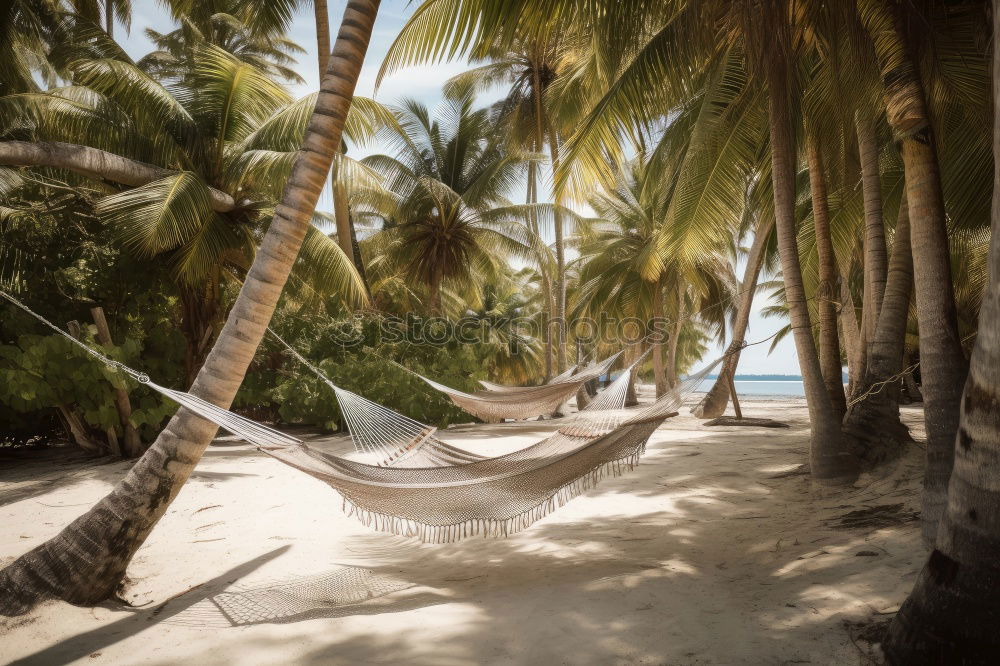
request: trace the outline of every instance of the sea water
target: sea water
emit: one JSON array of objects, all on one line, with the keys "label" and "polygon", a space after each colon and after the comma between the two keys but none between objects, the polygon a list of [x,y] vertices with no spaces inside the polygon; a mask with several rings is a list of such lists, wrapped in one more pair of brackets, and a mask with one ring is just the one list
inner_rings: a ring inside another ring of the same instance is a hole
[{"label": "sea water", "polygon": [[[746,380],[736,379],[734,383],[738,394],[742,397],[752,398],[757,397],[771,398],[792,397],[804,397],[803,381],[799,380]],[[714,383],[716,379],[704,379],[694,391],[703,393],[708,391]]]}]

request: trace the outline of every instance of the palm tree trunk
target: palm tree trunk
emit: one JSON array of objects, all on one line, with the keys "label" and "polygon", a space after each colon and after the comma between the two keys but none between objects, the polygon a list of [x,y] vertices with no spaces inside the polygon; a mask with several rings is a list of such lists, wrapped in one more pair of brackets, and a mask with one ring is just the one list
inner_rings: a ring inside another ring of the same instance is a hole
[{"label": "palm tree trunk", "polygon": [[[127,390],[113,385],[113,392],[116,409],[118,413],[123,438],[120,451],[121,455],[126,458],[134,458],[139,456],[144,450],[137,430],[131,421],[132,411],[131,403]],[[103,345],[110,347],[114,344],[103,308],[99,306],[90,309],[97,331],[97,340]]]},{"label": "palm tree trunk", "polygon": [[[177,495],[217,431],[217,426],[181,408],[150,448],[106,497],[51,540],[27,553],[0,572],[0,614],[21,614],[45,598],[57,598],[78,604],[92,604],[111,597],[123,579],[127,565]],[[262,339],[299,250],[340,141],[343,126],[368,45],[380,0],[348,0],[337,41],[299,154],[281,200],[228,319],[190,392],[222,408],[229,406]]]},{"label": "palm tree trunk", "polygon": [[845,354],[848,364],[848,396],[854,396],[863,375],[864,357],[861,348],[863,344],[852,295],[846,280],[842,280],[840,292],[841,305],[839,314]]},{"label": "palm tree trunk", "polygon": [[[638,371],[638,366],[629,371],[629,378],[627,383],[625,400],[624,401],[624,407],[630,407],[635,406],[639,404],[636,387],[636,378]],[[638,357],[636,354],[630,354],[629,365]]]},{"label": "palm tree trunk", "polygon": [[864,375],[852,400],[858,400],[849,409],[844,421],[844,430],[852,451],[862,460],[870,464],[880,463],[900,453],[900,445],[910,440],[908,430],[901,422],[898,409],[899,383],[893,380],[901,371],[913,278],[908,209],[904,194],[896,225],[892,252],[880,315],[871,341]]},{"label": "palm tree trunk", "polygon": [[[179,172],[136,161],[92,147],[59,142],[2,141],[0,145],[0,165],[15,166],[39,166],[65,169],[98,180],[104,179],[125,185],[137,187],[167,177],[176,176]],[[237,201],[225,192],[209,187],[209,192],[212,210],[219,212],[228,212],[252,203],[248,201]]]},{"label": "palm tree trunk", "polygon": [[327,0],[314,0],[314,20],[316,29],[316,33],[318,57],[318,69],[321,78],[327,70],[331,51],[329,15]]},{"label": "palm tree trunk", "polygon": [[[538,259],[539,272],[542,294],[546,304],[542,309],[545,320],[542,331],[545,347],[545,382],[554,376],[553,369],[555,362],[555,350],[549,325],[554,309],[554,302],[551,284],[548,273],[548,257],[539,254]],[[528,165],[527,203],[532,204],[537,203],[537,165],[533,162]],[[534,235],[540,238],[540,228],[534,211],[529,217]]]},{"label": "palm tree trunk", "polygon": [[178,286],[181,315],[179,329],[185,339],[184,376],[184,387],[190,387],[194,382],[211,349],[215,336],[221,328],[223,313],[220,301],[218,275],[201,285],[193,286],[182,284]]},{"label": "palm tree trunk", "polygon": [[[586,385],[584,384],[579,389],[576,395],[577,411],[584,409],[591,401],[590,394],[588,393]],[[577,372],[580,372],[583,368],[585,360],[581,344],[577,340],[576,347],[576,356]]]},{"label": "palm tree trunk", "polygon": [[676,387],[678,383],[677,361],[679,344],[684,322],[684,302],[685,286],[682,282],[678,284],[677,299],[676,317],[668,348],[668,355],[666,364],[668,388],[672,389]]},{"label": "palm tree trunk", "polygon": [[[1000,635],[995,622],[1000,615],[1000,568],[996,554],[1000,551],[1000,171],[994,177],[992,235],[989,258],[990,280],[982,303],[979,332],[965,386],[947,502],[936,536],[936,544],[911,593],[892,622],[883,647],[889,663],[919,666],[923,664],[994,664],[1000,651]],[[994,40],[993,69],[994,119],[994,158],[1000,162],[1000,49]],[[993,1],[994,36],[1000,31],[1000,2]]]},{"label": "palm tree trunk", "polygon": [[331,179],[333,195],[333,205],[338,244],[346,256],[353,259],[354,255],[351,237],[351,225],[348,198],[346,189],[338,177],[338,171],[335,166],[331,173]]},{"label": "palm tree trunk", "polygon": [[903,374],[903,379],[902,386],[905,391],[907,399],[911,402],[923,402],[923,397],[917,384],[912,370],[906,370]]},{"label": "palm tree trunk", "polygon": [[[544,337],[546,346],[545,366],[546,382],[555,374],[553,370],[556,353],[550,323],[555,317],[555,299],[552,290],[552,284],[548,274],[548,257],[540,257],[540,269],[547,305]],[[544,113],[542,101],[542,87],[541,76],[538,66],[532,66],[532,98],[534,110],[534,149],[537,153],[542,151],[545,143],[544,134]],[[528,168],[529,203],[538,203],[537,166],[536,162],[530,162]],[[539,235],[540,230],[537,220],[533,214],[532,219],[535,225],[534,234]]]},{"label": "palm tree trunk", "polygon": [[105,26],[106,35],[113,39],[114,31],[114,15],[113,0],[104,0]]},{"label": "palm tree trunk", "polygon": [[442,314],[441,291],[441,279],[436,269],[428,285],[429,296],[428,299],[428,307],[430,314],[434,317],[440,317]]},{"label": "palm tree trunk", "polygon": [[359,243],[357,238],[356,229],[353,222],[353,218],[350,215],[350,210],[348,210],[350,239],[354,264],[364,286],[365,291],[370,301],[371,298],[371,290],[366,271],[364,260]]},{"label": "palm tree trunk", "polygon": [[[338,244],[345,255],[352,259],[365,287],[366,293],[370,296],[371,292],[364,269],[363,262],[356,238],[356,232],[350,214],[349,200],[346,189],[339,177],[339,168],[335,163],[330,175],[332,199]],[[330,57],[330,31],[328,5],[327,0],[314,0],[314,19],[316,30],[318,61],[318,70],[321,76],[326,72]]]},{"label": "palm tree trunk", "polygon": [[68,437],[82,450],[97,455],[102,455],[106,453],[106,446],[93,438],[88,427],[73,405],[69,404],[63,404],[56,407],[57,413]]},{"label": "palm tree trunk", "polygon": [[735,319],[733,323],[732,340],[725,352],[725,356],[718,377],[706,395],[691,411],[697,418],[712,419],[720,417],[724,413],[730,397],[730,385],[737,369],[741,350],[746,336],[754,295],[765,255],[764,251],[773,226],[773,220],[769,218],[759,223],[748,256],[746,269],[740,287],[739,302]]},{"label": "palm tree trunk", "polygon": [[954,457],[954,440],[958,430],[961,393],[968,367],[960,342],[951,273],[948,235],[940,174],[934,139],[921,82],[903,36],[895,7],[882,0],[873,0],[862,15],[872,36],[885,89],[887,116],[903,158],[909,213],[924,395],[924,410],[927,438],[927,458],[921,516],[925,545],[931,547],[935,540],[936,526],[944,510],[947,488]]},{"label": "palm tree trunk", "polygon": [[663,344],[662,337],[665,332],[660,329],[664,323],[663,315],[664,309],[664,298],[663,291],[665,287],[662,275],[654,285],[652,302],[653,328],[656,337],[652,337],[652,359],[656,397],[658,398],[665,394],[668,388],[663,355]]},{"label": "palm tree trunk", "polygon": [[878,147],[873,124],[859,115],[856,119],[856,126],[862,175],[862,188],[864,203],[865,234],[864,239],[864,294],[862,302],[862,339],[866,341],[872,340],[881,310],[887,281],[888,265],[884,226]]},{"label": "palm tree trunk", "polygon": [[809,131],[806,141],[808,166],[817,252],[819,261],[819,281],[817,293],[817,308],[819,324],[819,356],[823,379],[835,417],[839,422],[846,411],[846,401],[843,388],[841,354],[838,331],[839,275],[831,235],[828,204],[823,162],[816,136]]},{"label": "palm tree trunk", "polygon": [[[556,297],[557,365],[558,374],[564,372],[566,367],[566,293],[565,270],[565,253],[563,233],[562,218],[557,209],[554,214],[554,221],[556,260],[555,293]],[[559,155],[558,140],[555,132],[550,129],[549,136],[550,152],[553,172],[557,172],[559,165]],[[560,203],[554,195],[555,203]]]},{"label": "palm tree trunk", "polygon": [[779,253],[791,324],[809,412],[811,429],[810,463],[812,477],[821,482],[842,483],[853,481],[857,473],[856,461],[845,448],[839,422],[825,387],[812,332],[812,327],[801,272],[796,234],[795,203],[795,149],[790,111],[788,86],[789,68],[784,54],[778,49],[771,54],[768,70],[769,112],[775,216]]}]

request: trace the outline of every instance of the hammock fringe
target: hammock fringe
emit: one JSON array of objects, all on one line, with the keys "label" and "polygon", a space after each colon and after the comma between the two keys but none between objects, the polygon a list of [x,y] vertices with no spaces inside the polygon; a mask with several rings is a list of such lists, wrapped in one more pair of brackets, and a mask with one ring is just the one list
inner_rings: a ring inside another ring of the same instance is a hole
[{"label": "hammock fringe", "polygon": [[523,530],[565,505],[573,499],[594,488],[605,478],[616,478],[634,469],[645,452],[647,442],[643,441],[634,451],[625,456],[600,464],[580,477],[559,487],[554,493],[535,506],[517,515],[503,520],[485,519],[472,519],[448,525],[434,525],[407,518],[362,509],[346,495],[342,495],[343,508],[346,515],[355,517],[365,527],[402,537],[413,537],[424,543],[437,544],[453,543],[468,537],[481,535],[485,538],[504,538]]}]

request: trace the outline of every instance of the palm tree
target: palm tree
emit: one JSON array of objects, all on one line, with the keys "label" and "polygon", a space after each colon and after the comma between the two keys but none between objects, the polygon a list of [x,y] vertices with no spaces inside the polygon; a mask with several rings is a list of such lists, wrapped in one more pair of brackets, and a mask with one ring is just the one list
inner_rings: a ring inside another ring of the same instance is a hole
[{"label": "palm tree", "polygon": [[756,291],[759,277],[765,262],[765,250],[773,231],[773,219],[769,216],[761,216],[753,235],[753,239],[747,255],[747,263],[737,296],[736,313],[732,323],[731,341],[725,352],[725,356],[715,381],[705,396],[691,411],[697,418],[708,419],[718,418],[724,413],[730,397],[730,383],[735,375],[739,360],[740,351],[744,342],[748,327],[753,298]]},{"label": "palm tree", "polygon": [[74,13],[87,19],[98,25],[103,24],[106,34],[113,39],[115,18],[127,29],[131,26],[131,0],[70,0],[69,4]]},{"label": "palm tree", "polygon": [[[815,479],[833,482],[843,482],[854,478],[854,465],[843,445],[838,417],[825,390],[818,356],[812,334],[812,327],[801,272],[796,234],[795,197],[796,181],[794,131],[791,119],[792,82],[792,55],[795,51],[791,22],[783,3],[773,2],[745,11],[741,4],[704,6],[690,18],[699,24],[713,17],[729,25],[742,46],[750,53],[749,70],[767,85],[771,157],[771,174],[773,191],[775,224],[789,313],[809,409],[812,431],[811,470]],[[650,57],[663,58],[669,54],[650,48]],[[651,47],[658,46],[655,36],[649,43]],[[674,31],[687,22],[669,27]]]},{"label": "palm tree", "polygon": [[[941,521],[937,528],[935,547],[919,576],[911,593],[892,622],[883,647],[890,664],[992,663],[1000,651],[1000,638],[991,619],[1000,614],[1000,589],[995,585],[997,545],[1000,541],[1000,500],[998,493],[1000,474],[1000,382],[1000,256],[1000,212],[995,205],[992,216],[993,241],[989,253],[989,284],[980,316],[980,328],[965,385],[954,452],[954,468]],[[994,36],[993,76],[994,96],[1000,89],[1000,53]],[[993,35],[1000,32],[1000,3],[993,2]],[[994,136],[1000,134],[1000,107],[994,106]],[[994,175],[994,203],[1000,193],[1000,175]],[[994,143],[995,159],[1000,159],[1000,152]]]},{"label": "palm tree", "polygon": [[50,81],[54,79],[55,73],[47,57],[52,40],[52,34],[60,22],[58,7],[52,1],[17,0],[0,5],[0,96],[39,90],[39,86],[35,76],[39,75],[42,79]]},{"label": "palm tree", "polygon": [[512,385],[524,385],[537,375],[540,353],[539,340],[529,334],[525,327],[532,317],[533,303],[525,294],[529,275],[523,271],[514,275],[503,275],[493,283],[483,284],[480,302],[475,309],[468,309],[465,314],[464,321],[476,324],[476,342],[483,348],[490,378],[496,382]]},{"label": "palm tree", "polygon": [[944,509],[948,480],[951,474],[954,440],[958,427],[962,385],[965,380],[967,364],[958,332],[949,251],[945,206],[935,140],[922,83],[904,32],[903,9],[886,0],[859,0],[859,14],[871,36],[882,77],[886,82],[887,117],[903,158],[909,207],[911,242],[914,259],[914,281],[919,324],[925,419],[927,434],[927,466],[924,485],[922,519],[925,545],[933,544],[938,522]]},{"label": "palm tree", "polygon": [[838,285],[840,278],[830,230],[830,217],[827,198],[826,171],[818,139],[807,126],[806,150],[815,236],[819,264],[817,298],[820,349],[819,353],[823,379],[835,416],[841,421],[846,410],[846,402],[842,380],[841,350],[838,332],[838,315],[840,291]]},{"label": "palm tree", "polygon": [[467,284],[471,275],[496,276],[510,256],[529,252],[534,244],[526,227],[511,218],[547,209],[551,213],[552,206],[511,205],[503,196],[522,174],[530,156],[509,149],[495,132],[494,118],[489,109],[473,109],[474,96],[470,87],[451,89],[436,117],[421,103],[406,99],[397,111],[398,128],[391,136],[397,156],[377,155],[364,158],[361,164],[383,175],[389,196],[380,190],[374,198],[358,194],[358,206],[391,221],[371,242],[376,255],[370,263],[373,272],[386,272],[386,265],[402,273],[411,284],[424,285],[430,313],[442,316],[442,289]]},{"label": "palm tree", "polygon": [[[714,307],[733,292],[731,270],[723,248],[703,244],[696,235],[681,236],[663,228],[672,202],[671,173],[658,171],[659,163],[642,162],[641,157],[624,167],[616,188],[591,198],[590,205],[598,213],[598,219],[581,226],[579,280],[574,317],[610,311],[620,317],[634,317],[646,322],[649,333],[644,341],[652,345],[652,360],[658,396],[677,385],[680,362],[679,351],[685,327],[698,330],[703,322],[722,328],[724,311]],[[696,323],[690,315],[709,306],[714,317],[706,316]],[[668,357],[662,358],[664,345]]]},{"label": "palm tree", "polygon": [[[296,101],[264,72],[217,47],[201,43],[193,69],[175,71],[166,81],[146,74],[113,44],[102,44],[112,57],[77,61],[73,66],[75,86],[5,99],[5,105],[32,127],[32,143],[0,142],[0,164],[56,167],[128,187],[111,187],[98,208],[108,223],[119,229],[122,243],[139,257],[166,262],[177,284],[182,329],[187,342],[186,375],[192,382],[225,316],[220,287],[233,270],[242,273],[249,265],[288,174],[315,100],[315,94]],[[349,303],[365,300],[353,269],[329,238],[313,228],[307,235],[302,256],[309,269],[300,266],[296,273],[323,294],[342,294]],[[346,122],[344,135],[357,142],[371,136],[392,117],[378,103],[358,98]],[[340,156],[344,172],[364,178],[364,170]]]},{"label": "palm tree", "polygon": [[[331,174],[331,190],[333,201],[337,240],[344,254],[352,259],[365,284],[366,291],[371,292],[365,273],[363,259],[356,245],[356,233],[349,205],[348,187],[340,171],[335,166]],[[318,61],[320,76],[326,71],[330,53],[330,32],[328,4],[326,0],[312,0],[316,30]],[[291,4],[298,4],[296,0],[291,0]]]},{"label": "palm tree", "polygon": [[[7,614],[23,613],[44,598],[58,598],[79,604],[92,604],[110,597],[123,579],[128,562],[169,507],[217,431],[217,426],[183,409],[175,415],[160,436],[112,492],[55,537],[26,554],[0,572],[0,612]],[[311,218],[337,149],[378,10],[379,0],[349,0],[322,88],[281,201],[225,325],[192,388],[192,393],[218,406],[229,407],[263,336],[309,227]]]},{"label": "palm tree", "polygon": [[223,50],[242,62],[253,66],[273,78],[280,78],[292,83],[304,84],[304,79],[293,69],[296,62],[294,57],[304,52],[302,48],[290,39],[270,33],[262,33],[236,16],[221,12],[198,20],[185,15],[181,16],[181,27],[167,33],[162,33],[146,28],[146,36],[156,46],[156,50],[143,57],[138,63],[139,67],[151,75],[161,80],[183,77],[194,68],[199,57],[199,49],[208,44]]},{"label": "palm tree", "polygon": [[789,100],[791,65],[784,51],[792,42],[786,17],[777,16],[778,53],[770,53],[771,63],[765,68],[768,88],[772,163],[776,227],[786,298],[789,305],[789,314],[809,410],[813,444],[810,462],[813,475],[820,480],[841,481],[853,480],[855,472],[851,459],[844,447],[839,419],[824,387],[822,372],[812,334],[812,328],[800,266],[795,227],[795,161],[794,134]]},{"label": "palm tree", "polygon": [[858,398],[853,398],[844,421],[844,429],[851,441],[852,448],[859,457],[869,463],[878,462],[897,455],[900,443],[909,439],[908,431],[899,419],[898,390],[889,383],[901,372],[913,279],[913,263],[909,234],[909,216],[904,196],[896,222],[891,256],[879,315],[870,342],[863,376],[857,387]]},{"label": "palm tree", "polygon": [[[784,3],[775,1],[744,8],[743,3],[704,3],[680,8],[646,43],[582,125],[570,154],[589,163],[599,162],[598,155],[608,149],[608,138],[615,136],[616,127],[630,119],[641,119],[656,111],[650,105],[661,98],[647,93],[651,90],[673,94],[682,100],[686,91],[704,86],[692,86],[691,80],[711,81],[720,66],[731,63],[719,52],[735,58],[745,51],[752,55],[746,61],[748,74],[767,85],[774,207],[778,243],[798,356],[804,381],[812,426],[811,470],[816,479],[840,482],[854,478],[854,464],[845,449],[838,418],[824,387],[801,274],[795,228],[795,162],[794,133],[791,119],[792,79],[791,59],[799,42],[793,38],[791,21]],[[727,36],[728,42],[690,39],[696,34]],[[739,90],[755,90],[754,85]]]},{"label": "palm tree", "polygon": [[[572,68],[583,44],[576,33],[552,31],[543,36],[517,33],[516,23],[509,42],[500,47],[471,54],[470,61],[478,66],[455,77],[449,84],[484,91],[503,84],[508,91],[499,105],[499,119],[512,146],[527,146],[533,152],[542,153],[547,147],[553,169],[559,164],[562,139],[583,107],[569,101],[566,95],[552,94],[566,72]],[[437,41],[440,15],[461,11],[459,0],[446,0],[425,5],[434,5],[430,11],[418,10],[404,26],[387,53],[378,78],[400,68],[433,59]],[[551,375],[554,364],[558,373],[565,370],[567,354],[566,309],[566,270],[564,217],[557,213],[553,218],[555,267],[551,275],[547,255],[536,258],[545,285],[551,286],[549,318],[554,325],[554,339],[547,337],[546,375]],[[538,202],[538,165],[533,162],[528,165],[527,204]],[[552,198],[557,205],[563,204],[561,193],[553,189]],[[536,220],[531,220],[532,232],[540,234]]]},{"label": "palm tree", "polygon": [[858,112],[856,122],[856,131],[862,177],[862,189],[864,200],[865,233],[864,238],[864,296],[862,300],[864,320],[861,327],[862,354],[867,354],[867,345],[863,343],[875,338],[877,324],[881,315],[889,268],[887,255],[883,209],[882,188],[879,166],[879,150],[873,122]]}]

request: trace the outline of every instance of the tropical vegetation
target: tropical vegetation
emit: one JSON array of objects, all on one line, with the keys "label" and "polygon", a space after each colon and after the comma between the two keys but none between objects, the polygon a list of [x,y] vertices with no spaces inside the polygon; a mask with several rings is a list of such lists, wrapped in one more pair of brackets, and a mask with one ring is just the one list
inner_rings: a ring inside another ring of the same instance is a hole
[{"label": "tropical vegetation", "polygon": [[[726,349],[715,384],[694,411],[708,419],[725,411],[754,303],[789,323],[777,336],[794,340],[810,418],[809,474],[818,483],[840,487],[895,461],[913,441],[898,412],[901,400],[921,394],[927,433],[922,525],[929,561],[889,632],[885,650],[892,663],[974,662],[1000,648],[986,621],[1000,611],[995,562],[1000,542],[1000,358],[997,289],[1000,249],[991,246],[995,121],[991,113],[991,47],[997,14],[981,1],[621,0],[425,0],[416,7],[381,64],[380,78],[413,65],[462,59],[470,69],[447,82],[437,109],[410,98],[379,102],[353,95],[379,6],[378,0],[350,0],[332,48],[326,2],[314,1],[321,90],[296,101],[289,92],[303,48],[286,37],[297,2],[167,1],[176,29],[148,35],[156,50],[133,60],[115,39],[130,26],[130,2],[13,0],[0,13],[0,280],[2,288],[84,341],[177,387],[268,421],[341,429],[335,399],[265,334],[269,325],[345,386],[419,419],[445,426],[462,414],[397,377],[392,360],[466,390],[479,379],[525,384],[544,382],[573,364],[623,346],[622,339],[587,336],[584,324],[603,315],[642,323],[643,334],[627,345],[660,395],[675,388],[714,343]],[[91,452],[141,456],[113,493],[36,552],[0,572],[0,612],[21,612],[45,596],[92,604],[107,598],[212,439],[215,427],[91,362],[72,344],[49,333],[11,305],[0,305],[0,411],[6,444],[66,440]],[[387,324],[448,329],[460,320],[475,322],[476,339],[428,347],[381,338]],[[329,181],[333,210],[315,210]]]}]

